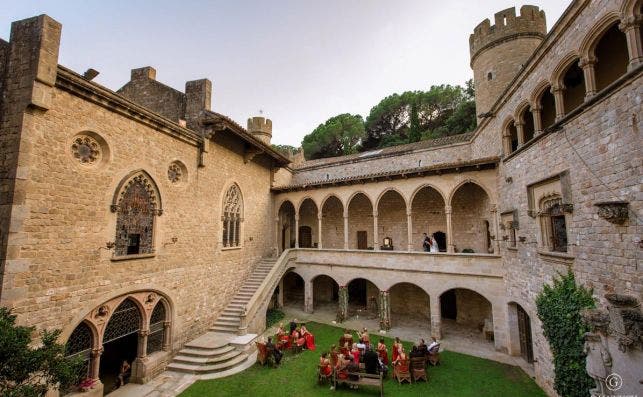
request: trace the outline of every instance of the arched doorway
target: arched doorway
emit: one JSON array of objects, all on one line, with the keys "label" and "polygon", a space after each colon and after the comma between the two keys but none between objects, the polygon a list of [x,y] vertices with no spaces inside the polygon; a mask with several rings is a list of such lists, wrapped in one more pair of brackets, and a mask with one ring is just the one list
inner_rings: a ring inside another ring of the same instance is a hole
[{"label": "arched doorway", "polygon": [[326,275],[319,275],[314,278],[312,282],[313,294],[313,307],[316,312],[322,311],[326,311],[331,313],[335,313],[337,309],[339,292],[339,286],[335,280]]},{"label": "arched doorway", "polygon": [[301,203],[299,211],[299,248],[310,248],[317,247],[319,235],[318,234],[318,211],[315,203],[312,199],[308,198]]},{"label": "arched doorway", "polygon": [[411,205],[412,213],[412,243],[414,251],[423,251],[423,242],[424,238],[423,234],[427,233],[430,237],[432,234],[437,241],[438,239],[437,233],[441,233],[443,241],[442,245],[438,244],[438,246],[446,251],[446,241],[444,233],[440,230],[446,230],[446,225],[445,202],[441,194],[435,189],[429,186],[425,186],[418,191],[413,198]]},{"label": "arched doorway", "polygon": [[287,249],[294,248],[295,246],[295,207],[290,201],[286,201],[282,203],[278,212],[279,236],[280,245],[279,243],[280,253]]},{"label": "arched doorway", "polygon": [[378,236],[380,241],[375,243],[382,245],[383,240],[388,237],[392,239],[393,250],[400,251],[406,251],[408,248],[408,232],[406,208],[406,203],[401,194],[394,190],[387,190],[381,197],[378,203]]},{"label": "arched doorway", "polygon": [[472,290],[461,288],[455,288],[444,292],[440,297],[440,303],[442,322],[442,333],[482,339],[493,340],[493,328],[492,305],[487,299],[478,293]]},{"label": "arched doorway", "polygon": [[359,250],[373,249],[373,207],[369,198],[364,193],[358,193],[350,199],[348,206],[349,234],[349,249],[361,249]]},{"label": "arched doorway", "polygon": [[508,312],[510,325],[511,353],[516,355],[519,353],[524,360],[529,363],[533,363],[534,361],[531,325],[531,320],[526,310],[520,305],[514,302],[509,304]]},{"label": "arched doorway", "polygon": [[453,195],[451,200],[452,212],[452,223],[453,237],[452,241],[455,252],[493,253],[493,247],[491,243],[487,226],[491,218],[491,209],[489,196],[480,186],[472,182],[467,182],[458,188]]},{"label": "arched doorway", "polygon": [[430,297],[423,289],[412,283],[403,282],[395,285],[389,289],[389,293],[391,317],[391,325],[395,327],[399,326],[421,328],[425,328],[430,325]]},{"label": "arched doorway", "polygon": [[303,310],[304,309],[305,293],[305,287],[303,278],[298,274],[292,271],[288,271],[283,277],[283,305]]},{"label": "arched doorway", "polygon": [[[83,320],[73,331],[65,345],[65,356],[68,357],[77,359],[83,363],[78,374],[78,375],[81,380],[92,377],[92,366],[96,364],[92,362],[91,352],[94,347],[95,340],[90,326]],[[72,390],[62,392],[67,392]]]},{"label": "arched doorway", "polygon": [[149,332],[147,340],[147,346],[146,353],[149,355],[166,349],[166,333],[167,331],[166,326],[167,320],[166,307],[163,301],[159,299],[152,313],[150,320]]},{"label": "arched doorway", "polygon": [[375,318],[379,317],[378,308],[379,289],[371,282],[362,278],[353,279],[347,286],[348,294],[348,312],[349,316],[361,315],[370,318]]},{"label": "arched doorway", "polygon": [[103,353],[101,357],[99,372],[99,377],[104,386],[105,395],[114,389],[121,365],[125,361],[132,365],[137,356],[139,335],[142,323],[142,317],[139,308],[133,300],[127,298],[118,306],[110,318],[105,329],[103,339]]}]

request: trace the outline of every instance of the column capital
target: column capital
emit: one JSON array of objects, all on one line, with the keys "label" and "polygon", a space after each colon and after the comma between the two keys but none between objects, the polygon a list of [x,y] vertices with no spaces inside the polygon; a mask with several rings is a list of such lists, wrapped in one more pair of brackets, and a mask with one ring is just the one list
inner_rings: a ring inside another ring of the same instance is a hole
[{"label": "column capital", "polygon": [[452,212],[452,206],[449,205],[445,205],[445,214],[451,214]]},{"label": "column capital", "polygon": [[590,57],[584,57],[580,59],[579,64],[578,64],[580,68],[592,67],[593,66],[597,63],[597,59],[593,56],[588,56]]},{"label": "column capital", "polygon": [[103,354],[104,350],[102,346],[101,347],[92,349],[90,355],[94,358],[100,357]]},{"label": "column capital", "polygon": [[643,19],[643,17],[641,16],[628,16],[628,17],[621,19],[623,20],[619,23],[618,28],[623,32],[625,32],[629,30],[639,28]]},{"label": "column capital", "polygon": [[274,220],[277,224],[279,221],[279,217],[275,217]]},{"label": "column capital", "polygon": [[343,218],[345,219],[349,218],[349,216],[347,212],[344,212],[343,214]]},{"label": "column capital", "polygon": [[297,223],[300,219],[300,217],[298,213],[295,215],[295,221],[297,221]]},{"label": "column capital", "polygon": [[535,105],[530,105],[530,111],[531,111],[533,115],[533,113],[540,112],[542,109],[542,107],[539,103]]},{"label": "column capital", "polygon": [[566,86],[564,84],[560,83],[558,84],[556,84],[551,87],[550,91],[552,94],[561,93],[566,89]]},{"label": "column capital", "polygon": [[514,121],[514,125],[515,125],[517,129],[520,128],[522,128],[525,124],[525,122],[519,119]]},{"label": "column capital", "polygon": [[171,325],[171,321],[164,321],[163,324],[164,328],[169,328]]},{"label": "column capital", "polygon": [[323,218],[323,215],[320,213],[318,213],[317,218],[320,222]]},{"label": "column capital", "polygon": [[149,330],[139,330],[139,336],[141,337],[145,337],[149,336],[150,332]]},{"label": "column capital", "polygon": [[496,213],[497,211],[497,205],[495,204],[491,204],[490,207],[490,212],[492,213]]},{"label": "column capital", "polygon": [[377,218],[378,216],[378,212],[377,211],[373,211],[373,214],[372,214],[374,218]]}]

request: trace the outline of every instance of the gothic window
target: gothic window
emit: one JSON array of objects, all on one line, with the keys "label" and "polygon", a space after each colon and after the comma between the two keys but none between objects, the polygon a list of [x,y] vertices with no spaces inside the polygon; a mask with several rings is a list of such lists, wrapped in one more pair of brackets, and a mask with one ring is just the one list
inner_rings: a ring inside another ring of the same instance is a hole
[{"label": "gothic window", "polygon": [[145,254],[154,253],[153,236],[155,216],[161,215],[160,198],[156,186],[151,178],[143,171],[139,171],[132,174],[121,182],[114,197],[111,210],[117,213],[115,244],[115,256]]},{"label": "gothic window", "polygon": [[539,213],[541,222],[541,233],[543,245],[552,251],[563,252],[567,252],[567,238],[565,214],[563,208],[562,199],[558,197],[543,200]]},{"label": "gothic window", "polygon": [[110,319],[105,330],[103,338],[103,344],[107,343],[138,332],[141,326],[141,317],[139,309],[131,299],[125,299],[116,309]]},{"label": "gothic window", "polygon": [[89,374],[91,363],[91,352],[93,345],[93,338],[91,329],[85,322],[81,322],[74,330],[70,336],[65,346],[65,356],[68,357],[78,358],[82,365],[80,368],[80,379],[82,380],[91,375]]},{"label": "gothic window", "polygon": [[241,234],[241,226],[243,205],[243,201],[240,190],[237,184],[233,184],[226,193],[223,205],[223,217],[222,215],[223,228],[222,239],[223,247],[239,247],[241,244],[240,238]]},{"label": "gothic window", "polygon": [[162,350],[165,337],[165,331],[166,311],[164,305],[160,300],[156,305],[152,313],[150,322],[148,339],[147,342],[147,354],[149,354]]}]

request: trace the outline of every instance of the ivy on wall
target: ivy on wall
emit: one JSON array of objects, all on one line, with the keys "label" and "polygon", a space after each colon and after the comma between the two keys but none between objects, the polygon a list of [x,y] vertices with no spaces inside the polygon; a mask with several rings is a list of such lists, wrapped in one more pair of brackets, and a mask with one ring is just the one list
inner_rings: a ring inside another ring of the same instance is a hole
[{"label": "ivy on wall", "polygon": [[555,373],[554,388],[561,397],[585,397],[589,395],[589,390],[595,384],[585,371],[585,356],[583,352],[584,340],[584,333],[589,330],[582,320],[581,310],[594,307],[594,300],[590,290],[576,284],[574,274],[570,271],[565,275],[561,275],[553,280],[553,285],[546,285],[536,299],[537,313],[542,323],[544,334],[548,341],[554,357]]}]

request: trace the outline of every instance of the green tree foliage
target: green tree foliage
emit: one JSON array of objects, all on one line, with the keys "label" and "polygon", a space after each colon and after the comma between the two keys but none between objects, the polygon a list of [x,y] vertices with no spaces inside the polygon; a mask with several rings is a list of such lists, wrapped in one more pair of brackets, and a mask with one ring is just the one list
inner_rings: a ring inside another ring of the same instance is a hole
[{"label": "green tree foliage", "polygon": [[302,145],[306,159],[314,159],[351,154],[357,152],[360,144],[365,136],[364,122],[361,115],[341,114],[327,120],[324,124],[319,125],[313,132],[305,136],[303,140]]},{"label": "green tree foliage", "polygon": [[16,316],[11,314],[7,308],[0,308],[0,397],[28,397],[43,396],[49,388],[56,387],[64,389],[80,381],[79,374],[82,363],[78,360],[73,360],[65,357],[65,346],[56,342],[61,331],[43,331],[37,348],[30,346],[32,341],[31,336],[34,332],[34,327],[17,326],[15,322]]},{"label": "green tree foliage", "polygon": [[577,286],[572,272],[554,279],[552,286],[546,284],[536,300],[537,312],[542,324],[544,335],[547,339],[554,357],[555,373],[555,380],[554,387],[558,394],[565,397],[585,397],[589,395],[589,390],[595,384],[585,371],[585,356],[583,352],[584,340],[584,333],[588,331],[587,326],[583,323],[580,312],[584,309],[594,307],[594,301],[590,291],[581,286]]},{"label": "green tree foliage", "polygon": [[465,87],[446,85],[433,86],[427,91],[408,91],[401,94],[393,94],[383,99],[378,105],[374,106],[366,120],[366,126],[367,136],[362,146],[364,150],[368,150],[427,139],[467,132],[475,128],[476,122],[473,85],[470,79]]},{"label": "green tree foliage", "polygon": [[271,144],[272,148],[278,151],[283,154],[283,155],[288,156],[291,154],[297,154],[301,149],[302,148],[297,148],[293,146],[289,145],[283,145]]}]

